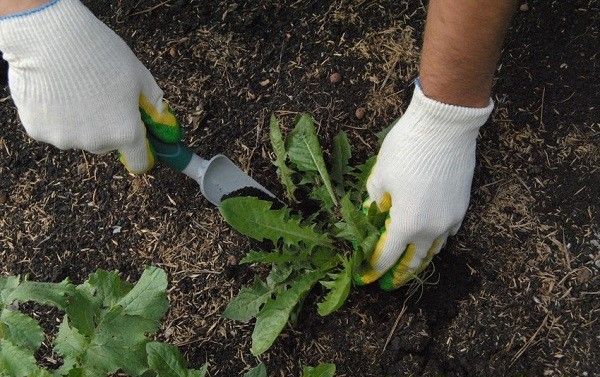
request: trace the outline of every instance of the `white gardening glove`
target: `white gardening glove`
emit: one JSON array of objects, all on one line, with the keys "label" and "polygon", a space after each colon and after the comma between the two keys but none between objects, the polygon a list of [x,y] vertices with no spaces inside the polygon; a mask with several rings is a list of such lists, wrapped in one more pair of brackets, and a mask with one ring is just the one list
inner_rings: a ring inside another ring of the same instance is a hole
[{"label": "white gardening glove", "polygon": [[491,99],[487,108],[468,108],[445,104],[426,97],[417,84],[410,104],[405,114],[399,119],[385,138],[367,184],[369,198],[377,203],[380,211],[389,212],[385,228],[370,259],[368,268],[358,274],[355,278],[358,284],[368,284],[378,279],[380,287],[386,290],[395,289],[415,277],[425,268],[432,258],[443,247],[448,236],[456,234],[460,227],[469,203],[471,185],[475,163],[476,140],[479,128],[485,123],[493,108]]},{"label": "white gardening glove", "polygon": [[136,173],[144,172],[153,166],[155,159],[146,136],[146,127],[163,142],[173,143],[181,139],[181,128],[167,105],[163,103],[163,93],[148,70],[143,66],[123,40],[98,19],[78,0],[53,0],[43,7],[22,13],[0,18],[0,48],[9,64],[9,87],[21,120],[28,134],[34,139],[52,144],[61,149],[78,148],[94,153],[105,153],[116,149],[120,152],[121,160],[129,171]]}]

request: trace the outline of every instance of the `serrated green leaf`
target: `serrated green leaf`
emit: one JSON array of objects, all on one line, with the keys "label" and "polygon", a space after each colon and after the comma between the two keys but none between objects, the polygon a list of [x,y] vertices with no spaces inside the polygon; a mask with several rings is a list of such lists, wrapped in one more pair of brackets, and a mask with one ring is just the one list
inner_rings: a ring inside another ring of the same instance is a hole
[{"label": "serrated green leaf", "polygon": [[165,343],[157,342],[151,342],[146,345],[148,364],[151,370],[157,373],[157,377],[201,377],[205,375],[206,371],[192,370],[187,369],[186,363],[177,347]]},{"label": "serrated green leaf", "polygon": [[373,227],[368,223],[366,215],[359,210],[350,200],[349,195],[347,195],[342,198],[340,211],[344,222],[339,224],[340,231],[337,235],[338,237],[346,239],[352,242],[356,245],[360,245],[368,233]]},{"label": "serrated green leaf", "polygon": [[319,315],[324,316],[328,315],[339,309],[345,302],[349,294],[352,280],[352,270],[350,262],[345,258],[343,261],[343,269],[338,273],[329,275],[333,280],[321,281],[322,285],[329,290],[323,301],[317,304]]},{"label": "serrated green leaf", "polygon": [[367,220],[375,229],[379,229],[383,227],[385,223],[386,218],[389,216],[389,212],[380,212],[376,202],[372,201],[367,211]]},{"label": "serrated green leaf", "polygon": [[323,363],[325,364],[320,364],[316,367],[312,367],[308,366],[303,368],[302,377],[334,377],[336,370],[335,364],[329,363]]},{"label": "serrated green leaf", "polygon": [[281,181],[286,190],[287,195],[291,200],[295,200],[294,194],[296,187],[293,182],[292,177],[293,171],[286,165],[287,154],[283,137],[277,118],[273,115],[271,115],[270,122],[270,139],[272,147],[276,157],[275,161],[273,162],[277,169],[278,174]]},{"label": "serrated green leaf", "polygon": [[351,147],[346,132],[342,131],[335,136],[333,143],[333,159],[331,176],[336,186],[337,191],[340,195],[344,195],[345,191],[345,179],[344,177],[350,170],[348,163],[351,157]]},{"label": "serrated green leaf", "polygon": [[73,302],[84,306],[80,308],[74,308],[69,305],[67,309],[78,318],[78,323],[86,328],[92,323],[93,327],[89,334],[83,332],[76,326],[72,326],[73,318],[69,316],[61,325],[55,346],[58,353],[65,356],[65,361],[68,365],[60,370],[76,376],[79,372],[74,366],[80,367],[85,371],[85,375],[102,376],[111,374],[120,369],[131,375],[138,376],[148,371],[146,348],[148,334],[153,334],[158,329],[160,320],[165,313],[168,306],[166,296],[167,280],[165,271],[150,266],[143,273],[139,280],[129,292],[115,302],[115,298],[124,291],[107,283],[111,278],[103,283],[93,279],[77,287],[75,296],[80,299]]},{"label": "serrated green leaf", "polygon": [[19,285],[20,281],[19,277],[13,276],[9,276],[5,277],[0,277],[0,308],[8,306],[12,303],[7,301],[12,291]]},{"label": "serrated green leaf", "polygon": [[100,269],[88,277],[88,282],[95,290],[96,294],[100,299],[102,301],[103,305],[109,307],[114,305],[119,300],[125,296],[132,288],[132,284],[122,281],[121,279],[116,271],[107,271]]},{"label": "serrated green leaf", "polygon": [[74,368],[70,370],[69,371],[67,375],[69,377],[90,377],[88,376],[100,377],[102,376],[101,372],[95,371],[88,369],[84,371],[82,368]]},{"label": "serrated green leaf", "polygon": [[242,234],[260,241],[267,239],[276,244],[282,238],[285,245],[297,245],[301,242],[310,247],[317,245],[328,245],[330,242],[327,236],[316,232],[312,227],[302,226],[298,220],[290,217],[288,209],[283,209],[275,210],[271,209],[272,203],[253,197],[235,197],[224,200],[220,206],[220,210],[227,223]]},{"label": "serrated green leaf", "polygon": [[254,284],[250,287],[246,287],[242,288],[236,297],[230,301],[227,307],[223,313],[223,316],[229,319],[246,322],[255,317],[259,312],[261,306],[265,304],[272,294],[272,291],[263,283],[259,280],[255,280]]},{"label": "serrated green leaf", "polygon": [[[45,283],[29,281],[23,281],[14,287],[15,279],[11,279],[2,291],[2,300],[5,305],[11,305],[14,301],[25,302],[32,301],[44,305],[56,306],[60,309],[64,309],[67,304],[69,296],[73,294],[74,286],[67,279],[59,283]],[[14,286],[9,287],[10,283]],[[18,277],[15,281],[18,282]]]},{"label": "serrated green leaf", "polygon": [[243,375],[243,377],[267,377],[267,372],[266,367],[262,362],[255,367],[250,370]]},{"label": "serrated green leaf", "polygon": [[158,329],[159,322],[168,309],[169,305],[167,298],[166,291],[168,283],[165,271],[156,267],[147,267],[139,280],[131,290],[115,304],[123,308],[123,314],[134,316],[138,316],[155,322],[156,326],[153,331]]},{"label": "serrated green leaf", "polygon": [[293,272],[293,267],[291,266],[277,265],[273,265],[269,274],[266,279],[267,286],[273,290],[277,285],[286,281]]},{"label": "serrated green leaf", "polygon": [[376,156],[373,156],[368,159],[361,165],[357,167],[358,172],[352,174],[355,178],[354,191],[352,200],[356,202],[361,202],[366,198],[364,198],[366,191],[366,184],[372,170],[376,162]]},{"label": "serrated green leaf", "polygon": [[115,306],[106,312],[99,324],[97,329],[90,341],[85,353],[81,357],[82,361],[81,366],[86,370],[93,370],[105,375],[112,374],[120,368],[131,375],[138,376],[144,373],[147,369],[147,360],[145,347],[147,342],[146,334],[156,331],[156,321],[137,316],[126,315],[122,306]]},{"label": "serrated green leaf", "polygon": [[8,309],[4,309],[0,314],[0,339],[6,339],[16,346],[26,348],[33,352],[37,351],[41,344],[44,337],[42,328],[41,328],[36,320],[20,312]]},{"label": "serrated green leaf", "polygon": [[288,140],[288,155],[291,162],[295,164],[298,169],[305,172],[318,172],[334,204],[337,206],[337,199],[333,190],[331,179],[325,164],[322,151],[312,117],[307,114],[302,114],[297,122],[295,127],[290,134]]},{"label": "serrated green leaf", "polygon": [[28,376],[29,377],[52,377],[52,375],[48,370],[39,368],[38,370]]},{"label": "serrated green leaf", "polygon": [[307,273],[290,282],[290,287],[281,293],[274,299],[269,299],[257,316],[256,322],[252,336],[252,343],[251,352],[257,356],[269,349],[286,324],[292,311],[297,304],[310,290],[317,281],[323,277],[323,272],[316,271]]},{"label": "serrated green leaf", "polygon": [[320,181],[318,172],[304,172],[298,185],[317,185]]},{"label": "serrated green leaf", "polygon": [[65,310],[72,326],[76,328],[83,335],[89,336],[94,332],[96,325],[96,321],[102,309],[102,299],[94,295],[95,290],[87,281],[75,288],[74,293],[70,298]]},{"label": "serrated green leaf", "polygon": [[85,336],[78,332],[77,329],[70,326],[67,315],[65,316],[59,327],[58,333],[54,342],[54,351],[66,360],[75,360],[85,353],[87,346],[88,348],[89,343]]},{"label": "serrated green leaf", "polygon": [[373,251],[380,237],[380,233],[378,231],[374,230],[375,231],[371,231],[361,244],[361,248],[363,253],[363,256],[364,260],[369,260],[371,257]]},{"label": "serrated green leaf", "polygon": [[15,377],[28,377],[38,371],[38,367],[34,358],[33,351],[23,348],[17,346],[8,340],[6,339],[0,339],[0,375]]},{"label": "serrated green leaf", "polygon": [[380,237],[380,232],[373,228],[369,232],[360,245],[355,248],[351,259],[351,263],[353,271],[359,271],[362,267],[363,262],[369,260]]},{"label": "serrated green leaf", "polygon": [[205,363],[201,368],[197,370],[193,369],[189,369],[188,372],[188,377],[204,377],[207,375],[208,371],[208,363]]},{"label": "serrated green leaf", "polygon": [[292,261],[297,256],[293,254],[288,252],[273,252],[257,251],[251,250],[253,251],[248,252],[244,258],[238,263],[243,264],[247,264],[258,263],[269,264],[273,263],[278,264],[286,263]]},{"label": "serrated green leaf", "polygon": [[[63,358],[63,364],[59,368],[55,370],[54,376],[83,377],[83,371],[79,368],[77,368],[77,361],[72,358]],[[91,370],[88,374],[92,375]]]},{"label": "serrated green leaf", "polygon": [[335,267],[340,264],[340,259],[335,251],[329,248],[318,248],[311,254],[311,261],[313,266],[317,269],[321,271],[326,271],[331,269]]},{"label": "serrated green leaf", "polygon": [[317,201],[321,203],[322,208],[320,209],[326,212],[331,213],[334,206],[334,204],[328,192],[326,187],[322,185],[318,186],[313,186],[313,187],[309,195],[310,198]]}]

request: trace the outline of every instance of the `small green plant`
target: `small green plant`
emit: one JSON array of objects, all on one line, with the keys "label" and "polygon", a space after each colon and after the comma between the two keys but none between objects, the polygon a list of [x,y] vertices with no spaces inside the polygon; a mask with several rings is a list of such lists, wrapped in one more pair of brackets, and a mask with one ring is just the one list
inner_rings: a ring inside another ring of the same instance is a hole
[{"label": "small green plant", "polygon": [[[164,343],[151,341],[148,337],[158,330],[161,320],[169,306],[166,294],[167,284],[167,274],[159,268],[149,267],[143,273],[138,282],[134,285],[122,280],[117,273],[100,270],[91,275],[83,284],[75,285],[66,280],[60,283],[45,283],[22,280],[16,276],[0,277],[0,376],[23,377],[74,376],[106,376],[120,371],[132,376],[148,376],[169,377],[173,376],[202,377],[206,375],[207,365],[198,370],[188,369],[177,347]],[[17,310],[18,305],[26,302],[33,302],[58,308],[65,313],[53,342],[53,351],[64,359],[62,366],[56,370],[50,371],[39,366],[34,356],[39,349],[44,338],[43,330],[35,319]]]},{"label": "small green plant", "polygon": [[[335,364],[327,363],[323,363],[313,367],[307,366],[303,368],[301,377],[334,377],[336,370]],[[255,367],[250,370],[243,375],[243,377],[267,377],[267,371],[266,367],[262,362]]]},{"label": "small green plant", "polygon": [[324,317],[341,308],[348,297],[352,283],[352,277],[372,251],[379,237],[386,215],[379,213],[375,204],[362,204],[366,180],[374,162],[374,158],[355,168],[350,167],[351,150],[347,135],[343,131],[335,137],[332,150],[331,175],[327,167],[312,117],[306,114],[299,117],[288,137],[284,138],[278,120],[273,116],[270,122],[270,135],[275,157],[274,163],[289,200],[295,201],[299,191],[304,191],[305,195],[319,203],[318,209],[304,218],[286,206],[277,210],[272,202],[253,197],[233,197],[222,202],[220,209],[226,221],[239,232],[261,242],[267,240],[272,243],[274,249],[265,251],[251,251],[241,260],[242,264],[268,264],[272,268],[264,281],[257,278],[251,286],[243,288],[229,304],[223,314],[227,318],[245,322],[256,319],[252,337],[252,354],[259,355],[269,349],[289,321],[293,322],[302,308],[304,299],[318,282],[328,291],[317,305],[317,312]]}]

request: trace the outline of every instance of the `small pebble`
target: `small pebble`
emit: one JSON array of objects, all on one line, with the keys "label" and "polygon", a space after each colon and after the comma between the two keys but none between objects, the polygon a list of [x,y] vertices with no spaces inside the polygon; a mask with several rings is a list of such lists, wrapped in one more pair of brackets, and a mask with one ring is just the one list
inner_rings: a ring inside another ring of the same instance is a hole
[{"label": "small pebble", "polygon": [[270,81],[269,79],[266,79],[264,80],[259,83],[260,85],[260,86],[264,87],[268,85],[269,85]]},{"label": "small pebble", "polygon": [[234,255],[229,255],[227,258],[227,265],[230,266],[234,266],[238,264],[238,258]]},{"label": "small pebble", "polygon": [[340,74],[336,72],[334,73],[332,73],[329,78],[330,82],[335,84],[336,83],[340,82],[342,78]]},{"label": "small pebble", "polygon": [[525,12],[529,10],[529,6],[528,3],[524,3],[520,5],[520,11],[521,11]]},{"label": "small pebble", "polygon": [[82,175],[86,173],[87,171],[87,167],[85,163],[79,163],[77,167],[77,173],[80,175]]},{"label": "small pebble", "polygon": [[584,267],[585,268],[581,268],[577,273],[577,281],[581,284],[587,283],[590,279],[591,278],[591,274],[590,270]]},{"label": "small pebble", "polygon": [[366,109],[362,107],[360,107],[356,109],[355,114],[356,118],[360,120],[361,119],[363,119],[366,114]]},{"label": "small pebble", "polygon": [[170,56],[172,57],[176,57],[177,53],[177,51],[175,47],[171,47],[169,51]]}]

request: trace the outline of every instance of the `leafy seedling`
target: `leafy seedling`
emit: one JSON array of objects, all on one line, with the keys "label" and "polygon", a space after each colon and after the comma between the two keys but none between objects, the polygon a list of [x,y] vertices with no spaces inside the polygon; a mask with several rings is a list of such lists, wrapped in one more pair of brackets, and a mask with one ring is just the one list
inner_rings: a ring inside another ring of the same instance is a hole
[{"label": "leafy seedling", "polygon": [[[302,377],[334,377],[336,369],[335,364],[328,363],[324,363],[318,365],[314,367],[307,366],[303,368],[302,373]],[[242,376],[244,377],[267,377],[267,371],[266,367],[262,362],[255,367],[251,369]]]},{"label": "leafy seedling", "polygon": [[267,377],[267,370],[265,364],[261,363],[255,367],[250,370],[243,375],[243,377]]},{"label": "leafy seedling", "polygon": [[336,370],[335,364],[328,363],[324,363],[318,365],[314,367],[307,366],[303,368],[302,377],[334,377]]},{"label": "leafy seedling", "polygon": [[[329,315],[342,307],[350,293],[353,272],[359,267],[375,245],[380,233],[381,217],[370,213],[371,207],[363,208],[362,200],[366,178],[375,160],[370,160],[355,169],[350,166],[351,150],[347,135],[343,131],[334,138],[333,156],[330,175],[311,115],[303,114],[298,118],[292,131],[284,138],[278,120],[273,116],[270,122],[270,134],[279,176],[290,200],[301,197],[302,193],[320,203],[320,207],[304,218],[287,207],[274,209],[271,202],[254,197],[237,197],[224,200],[219,208],[224,218],[234,229],[247,236],[261,242],[268,240],[272,245],[272,250],[262,251],[251,250],[242,260],[242,264],[266,264],[272,267],[264,282],[257,278],[251,286],[243,288],[229,304],[223,314],[227,318],[244,322],[256,319],[252,336],[251,352],[255,355],[260,355],[269,349],[288,323],[292,323],[302,309],[305,297],[314,288],[320,285],[325,289],[326,293],[317,305],[317,312],[323,316]],[[328,374],[306,374],[311,376]]]},{"label": "leafy seedling", "polygon": [[[30,377],[35,376],[105,376],[120,372],[133,376],[163,376],[202,377],[206,375],[206,366],[199,370],[187,369],[178,348],[164,343],[150,342],[148,337],[157,331],[169,305],[166,294],[167,284],[166,272],[158,268],[151,267],[146,269],[135,285],[121,280],[117,273],[99,270],[90,276],[84,283],[76,286],[66,280],[60,283],[44,283],[28,281],[12,276],[0,278],[0,376]],[[65,312],[53,342],[53,351],[63,359],[63,365],[55,371],[46,370],[37,364],[34,355],[39,349],[44,338],[43,332],[36,320],[14,309],[17,303],[31,302],[55,307]]]}]

